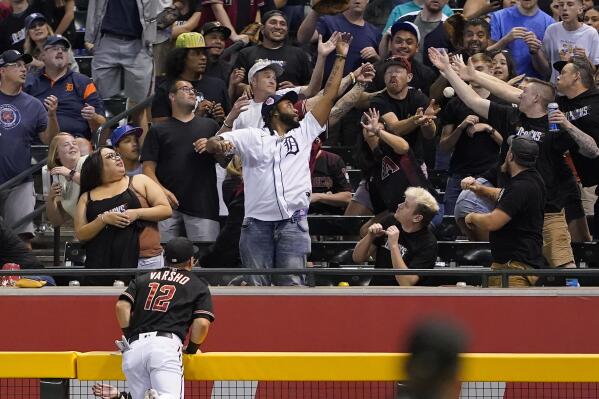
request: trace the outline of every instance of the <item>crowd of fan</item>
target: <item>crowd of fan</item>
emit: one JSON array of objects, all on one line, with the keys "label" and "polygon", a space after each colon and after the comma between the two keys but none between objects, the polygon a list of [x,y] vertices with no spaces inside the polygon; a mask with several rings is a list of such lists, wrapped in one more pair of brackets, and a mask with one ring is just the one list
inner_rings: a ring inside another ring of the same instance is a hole
[{"label": "crowd of fan", "polygon": [[[445,0],[349,0],[344,11],[319,14],[327,7],[342,6],[342,2],[312,1],[313,9],[303,0],[136,0],[88,0],[84,50],[93,55],[91,77],[79,73],[74,54],[74,0],[40,1],[14,0],[0,3],[0,185],[30,167],[31,144],[49,144],[48,164],[43,173],[49,221],[57,226],[74,219],[76,237],[86,243],[86,267],[163,267],[161,243],[182,235],[193,241],[216,242],[198,263],[202,266],[305,267],[310,248],[306,214],[373,215],[353,253],[355,263],[375,259],[376,267],[433,268],[437,257],[437,241],[432,231],[443,215],[453,215],[463,235],[471,240],[490,241],[494,269],[520,269],[575,266],[570,241],[589,241],[599,234],[598,219],[590,229],[586,218],[599,211],[596,188],[599,181],[599,74],[599,9],[589,0],[509,1],[466,0],[461,13],[454,13]],[[130,122],[98,137],[101,145],[94,149],[94,134],[106,121],[102,100],[125,93],[130,108],[154,93],[152,106],[135,113]],[[31,179],[0,193],[1,216],[8,227],[32,211],[36,200]],[[321,148],[323,144],[355,147],[355,164],[364,177],[353,194],[342,158]],[[426,279],[408,275],[372,279],[378,285],[426,285]],[[301,275],[272,279],[257,275],[248,284],[303,285]],[[448,179],[441,196],[428,179],[433,171],[447,171]],[[13,230],[27,243],[33,237],[32,222]],[[511,285],[535,285],[535,277],[510,277]],[[222,227],[219,221],[219,196],[229,213]],[[270,155],[270,135],[280,155]],[[289,156],[302,162],[284,164]]]}]

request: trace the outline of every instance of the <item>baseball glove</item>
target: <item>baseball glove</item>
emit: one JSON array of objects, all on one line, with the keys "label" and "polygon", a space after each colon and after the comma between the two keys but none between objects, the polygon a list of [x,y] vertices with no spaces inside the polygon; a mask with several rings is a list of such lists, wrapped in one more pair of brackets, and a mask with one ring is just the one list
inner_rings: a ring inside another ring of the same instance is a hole
[{"label": "baseball glove", "polygon": [[347,10],[350,4],[350,0],[312,0],[311,6],[317,13],[327,15],[332,15],[341,13]]},{"label": "baseball glove", "polygon": [[454,48],[458,49],[462,48],[463,42],[463,36],[464,28],[466,20],[461,13],[456,13],[444,21],[443,26],[448,36],[448,37]]},{"label": "baseball glove", "polygon": [[257,22],[255,22],[248,24],[240,33],[240,35],[246,35],[249,37],[250,41],[251,42],[255,44],[259,42],[259,37],[261,29],[263,25],[262,24]]}]

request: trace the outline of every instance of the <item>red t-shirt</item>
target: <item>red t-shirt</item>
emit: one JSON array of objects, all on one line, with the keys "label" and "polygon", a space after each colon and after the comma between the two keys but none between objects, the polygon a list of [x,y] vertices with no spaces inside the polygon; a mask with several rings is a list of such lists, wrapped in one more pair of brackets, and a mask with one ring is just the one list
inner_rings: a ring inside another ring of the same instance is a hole
[{"label": "red t-shirt", "polygon": [[[226,11],[232,24],[238,33],[251,22],[255,22],[256,15],[259,9],[265,5],[265,0],[201,0],[202,9],[202,13],[199,25],[200,26],[207,22],[215,21],[217,20],[212,10],[211,4],[223,4]],[[244,5],[240,3],[244,1]],[[247,6],[247,10],[243,8]]]}]

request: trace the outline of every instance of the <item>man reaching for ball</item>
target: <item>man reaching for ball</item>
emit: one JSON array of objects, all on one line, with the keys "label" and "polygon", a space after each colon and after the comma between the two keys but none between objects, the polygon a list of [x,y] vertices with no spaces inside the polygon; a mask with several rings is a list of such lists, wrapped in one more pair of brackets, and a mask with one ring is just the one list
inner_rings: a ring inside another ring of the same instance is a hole
[{"label": "man reaching for ball", "polygon": [[[371,253],[375,251],[375,268],[414,269],[432,269],[435,265],[437,254],[437,242],[435,237],[428,228],[430,222],[439,209],[436,199],[425,189],[420,187],[409,187],[405,193],[405,201],[400,203],[395,213],[382,220],[380,224],[376,223],[369,227],[368,234],[357,243],[352,256],[354,262],[358,263],[367,261]],[[403,286],[426,285],[426,278],[422,278],[416,275],[405,275],[385,276],[381,275],[372,277],[370,285],[399,285]]]}]

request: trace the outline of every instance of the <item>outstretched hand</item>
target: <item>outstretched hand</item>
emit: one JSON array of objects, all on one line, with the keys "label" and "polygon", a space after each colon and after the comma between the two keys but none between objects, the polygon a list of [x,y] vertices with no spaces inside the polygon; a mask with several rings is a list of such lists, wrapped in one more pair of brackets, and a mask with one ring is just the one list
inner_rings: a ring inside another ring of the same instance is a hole
[{"label": "outstretched hand", "polygon": [[371,63],[366,63],[361,65],[362,66],[355,71],[354,72],[357,82],[368,83],[372,82],[376,74],[376,71],[374,67]]},{"label": "outstretched hand", "polygon": [[449,56],[446,52],[442,52],[437,49],[433,47],[429,47],[428,52],[429,58],[433,65],[441,71],[445,71],[449,69],[451,65],[450,64]]},{"label": "outstretched hand", "polygon": [[331,52],[335,50],[336,44],[339,40],[341,36],[340,32],[335,31],[331,36],[328,41],[324,42],[323,41],[322,35],[319,34],[318,39],[318,48],[317,46],[318,55],[324,57],[328,56]]},{"label": "outstretched hand", "polygon": [[462,80],[467,81],[473,80],[475,76],[476,71],[474,67],[470,61],[466,65],[461,54],[457,54],[452,57],[451,62],[451,67],[458,75]]},{"label": "outstretched hand", "polygon": [[350,33],[345,32],[341,33],[340,38],[337,42],[336,45],[337,54],[344,56],[347,56],[349,49],[349,47],[353,39],[353,37]]},{"label": "outstretched hand", "polygon": [[365,111],[363,119],[366,122],[360,122],[363,128],[367,131],[369,136],[379,136],[381,128],[378,126],[380,114],[376,109],[370,108],[367,114]]}]

